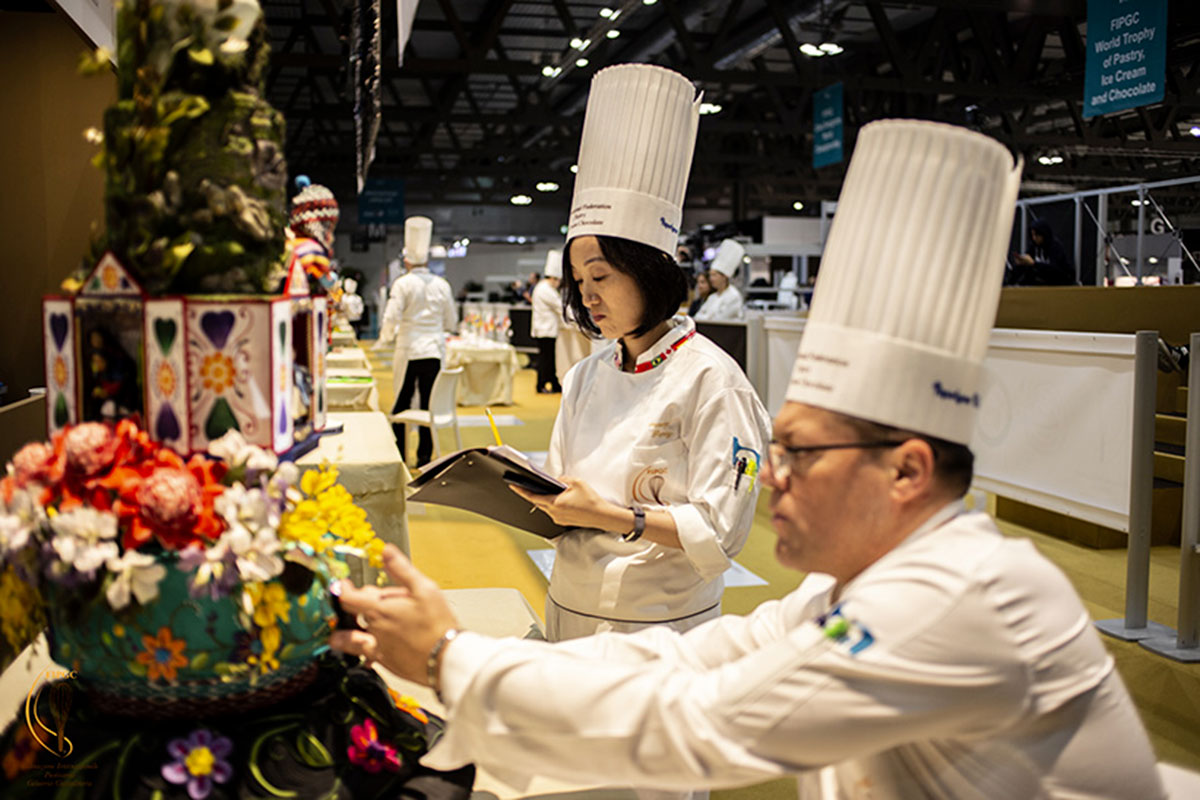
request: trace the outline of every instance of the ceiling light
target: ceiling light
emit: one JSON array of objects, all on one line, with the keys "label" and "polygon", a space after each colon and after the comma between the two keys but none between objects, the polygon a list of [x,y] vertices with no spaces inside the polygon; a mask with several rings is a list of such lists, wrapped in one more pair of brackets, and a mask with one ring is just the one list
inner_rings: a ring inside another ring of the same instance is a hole
[{"label": "ceiling light", "polygon": [[791,205],[795,211],[801,211],[804,207],[804,203],[800,201],[796,201]]},{"label": "ceiling light", "polygon": [[577,37],[570,39],[569,46],[574,49],[582,49],[583,44],[583,40]]},{"label": "ceiling light", "polygon": [[559,230],[561,235],[565,235],[568,231],[568,225],[564,224],[562,226],[561,224]]},{"label": "ceiling light", "polygon": [[658,0],[643,0],[643,4],[647,6],[651,6],[656,4]]},{"label": "ceiling light", "polygon": [[587,58],[579,58],[575,63],[577,68],[583,68],[587,66],[589,62]]},{"label": "ceiling light", "polygon": [[542,68],[543,76],[551,78],[558,76],[561,72],[563,68],[551,65],[547,65]]},{"label": "ceiling light", "polygon": [[1159,260],[1158,258],[1154,256],[1150,256],[1148,259],[1148,263],[1154,265],[1152,264],[1157,264]]},{"label": "ceiling light", "polygon": [[510,196],[510,203],[519,206],[523,206],[531,204],[533,200],[529,195],[521,194]]},{"label": "ceiling light", "polygon": [[721,105],[712,103],[702,102],[699,109],[699,115],[706,115],[719,113],[722,109]]},{"label": "ceiling light", "polygon": [[506,241],[509,243],[516,243],[517,239],[518,238],[514,235],[510,235],[506,237]]},{"label": "ceiling light", "polygon": [[620,37],[620,31],[617,29],[610,29],[606,34],[606,38],[613,39]]},{"label": "ceiling light", "polygon": [[827,54],[818,47],[810,43],[806,43],[799,46],[800,52],[810,57],[818,58]]},{"label": "ceiling light", "polygon": [[461,240],[461,242],[462,246],[467,247],[470,243],[470,242],[469,238],[465,237]]},{"label": "ceiling light", "polygon": [[570,168],[570,172],[574,174],[578,174],[578,166],[577,164],[573,164]]},{"label": "ceiling light", "polygon": [[560,187],[558,183],[550,181],[546,181],[537,183],[536,188],[538,191],[545,192],[552,192],[557,191]]},{"label": "ceiling light", "polygon": [[845,50],[839,45],[832,42],[822,42],[817,48],[829,55],[836,55],[841,53]]},{"label": "ceiling light", "polygon": [[1192,126],[1189,131],[1190,134],[1195,137],[1200,137],[1200,126]]},{"label": "ceiling light", "polygon": [[1136,199],[1131,200],[1131,205],[1136,206],[1134,207],[1143,205],[1143,201],[1139,199],[1135,198]]},{"label": "ceiling light", "polygon": [[606,19],[610,18],[613,14],[613,9],[606,7],[599,9],[599,16]]},{"label": "ceiling light", "polygon": [[517,239],[517,243],[522,244],[526,243],[527,239],[526,237],[522,236],[518,236]]}]

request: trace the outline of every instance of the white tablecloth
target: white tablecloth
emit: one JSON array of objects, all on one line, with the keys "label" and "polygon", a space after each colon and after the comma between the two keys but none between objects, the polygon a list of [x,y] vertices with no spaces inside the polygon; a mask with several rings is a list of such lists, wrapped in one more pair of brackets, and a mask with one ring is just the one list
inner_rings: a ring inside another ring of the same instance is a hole
[{"label": "white tablecloth", "polygon": [[[368,520],[381,538],[400,547],[405,553],[409,552],[406,513],[406,488],[410,475],[399,454],[390,424],[381,412],[329,412],[327,424],[344,423],[343,433],[321,436],[318,447],[295,462],[302,468],[315,468],[326,461],[339,469],[339,481],[353,496],[357,504],[367,512]],[[355,575],[357,584],[365,576]],[[374,580],[374,572],[370,570],[369,580]]]},{"label": "white tablecloth", "polygon": [[378,391],[369,369],[331,368],[327,370],[327,403],[331,410],[354,411],[380,411]]},{"label": "white tablecloth", "polygon": [[371,365],[365,352],[361,347],[336,347],[326,354],[326,369],[371,369]]},{"label": "white tablecloth", "polygon": [[452,339],[447,344],[447,368],[462,366],[464,371],[458,382],[457,401],[460,406],[512,405],[513,378],[521,366],[515,348],[509,344],[484,340]]},{"label": "white tablecloth", "polygon": [[335,327],[332,333],[331,340],[332,347],[352,347],[356,345],[356,336],[353,328],[349,328]]}]

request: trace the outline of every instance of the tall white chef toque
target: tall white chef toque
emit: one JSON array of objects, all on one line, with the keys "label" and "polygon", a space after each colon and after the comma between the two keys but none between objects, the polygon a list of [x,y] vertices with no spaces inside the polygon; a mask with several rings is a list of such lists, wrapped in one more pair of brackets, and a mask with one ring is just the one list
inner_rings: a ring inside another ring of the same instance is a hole
[{"label": "tall white chef toque", "polygon": [[433,224],[430,218],[422,216],[412,216],[405,220],[404,257],[409,263],[419,266],[428,263]]},{"label": "tall white chef toque", "polygon": [[562,278],[563,273],[562,266],[562,251],[554,249],[547,252],[543,275],[548,278]]},{"label": "tall white chef toque", "polygon": [[731,279],[743,262],[745,251],[744,247],[737,241],[730,239],[725,239],[721,243],[709,267]]},{"label": "tall white chef toque", "polygon": [[622,64],[601,69],[592,79],[581,139],[576,180],[566,241],[582,235],[603,235],[619,237],[647,244],[674,257],[682,216],[682,207],[696,139],[701,98],[688,78],[665,68],[643,64]]},{"label": "tall white chef toque", "polygon": [[1022,167],[1002,144],[986,136],[942,123],[888,119],[863,126],[846,175],[786,399],[969,446],[980,397],[982,364],[995,318]]}]

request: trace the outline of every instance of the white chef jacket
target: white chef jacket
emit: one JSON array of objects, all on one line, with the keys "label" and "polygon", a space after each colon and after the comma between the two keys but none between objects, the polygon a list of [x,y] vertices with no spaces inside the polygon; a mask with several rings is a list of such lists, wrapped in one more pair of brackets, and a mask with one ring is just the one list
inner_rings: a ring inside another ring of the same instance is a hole
[{"label": "white chef jacket", "polygon": [[984,513],[966,513],[958,502],[943,508],[907,539],[845,586],[839,602],[831,607],[832,578],[813,574],[784,599],[763,604],[748,617],[723,616],[683,635],[661,626],[629,635],[605,634],[553,645],[462,634],[445,650],[440,679],[448,714],[447,733],[423,761],[444,770],[473,761],[512,783],[536,775],[609,785],[625,784],[666,789],[734,786],[799,772],[800,798],[899,800],[922,798],[1164,798],[1150,744],[1131,700],[1078,597],[1064,575],[1024,540],[1004,538]]},{"label": "white chef jacket", "polygon": [[743,298],[739,290],[731,284],[723,291],[710,294],[695,315],[695,319],[699,321],[733,321],[745,319],[745,311]]},{"label": "white chef jacket", "polygon": [[393,368],[393,380],[396,393],[402,388],[408,360],[435,358],[443,361],[445,353],[445,332],[453,330],[457,325],[457,312],[449,283],[445,279],[431,273],[427,267],[415,267],[393,283],[382,322],[380,340],[386,342],[395,337]]},{"label": "white chef jacket", "polygon": [[535,338],[556,338],[562,321],[562,302],[560,292],[552,287],[546,280],[541,280],[535,285],[532,295],[531,336]]},{"label": "white chef jacket", "polygon": [[[561,408],[554,426],[545,467],[552,474],[585,480],[604,498],[621,505],[666,509],[674,518],[683,549],[668,547],[643,540],[627,543],[617,533],[577,528],[553,540],[557,552],[549,589],[551,600],[568,611],[620,622],[652,623],[679,620],[718,606],[723,589],[722,575],[745,542],[752,523],[759,486],[756,473],[769,439],[769,416],[741,369],[723,350],[697,332],[690,317],[676,316],[668,332],[638,358],[635,374],[620,370],[620,344],[615,341],[581,361],[565,376]],[[740,479],[734,451],[735,439],[744,468]]]}]

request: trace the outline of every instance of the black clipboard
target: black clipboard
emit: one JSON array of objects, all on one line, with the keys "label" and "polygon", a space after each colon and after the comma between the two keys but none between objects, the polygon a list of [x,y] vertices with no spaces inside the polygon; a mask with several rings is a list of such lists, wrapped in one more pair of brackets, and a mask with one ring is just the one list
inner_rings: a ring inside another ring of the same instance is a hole
[{"label": "black clipboard", "polygon": [[449,506],[469,511],[549,539],[560,536],[567,528],[556,523],[546,514],[509,489],[510,483],[540,494],[556,494],[566,489],[566,485],[533,465],[524,454],[510,447],[502,445],[483,448],[471,448],[450,454],[428,464],[423,472],[407,485],[416,490],[407,501]]}]

